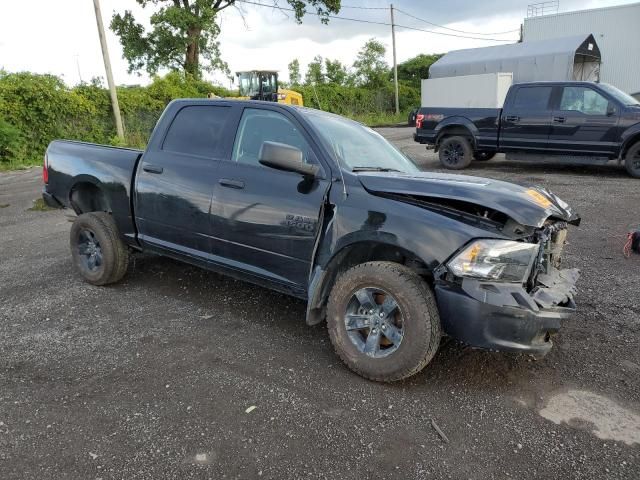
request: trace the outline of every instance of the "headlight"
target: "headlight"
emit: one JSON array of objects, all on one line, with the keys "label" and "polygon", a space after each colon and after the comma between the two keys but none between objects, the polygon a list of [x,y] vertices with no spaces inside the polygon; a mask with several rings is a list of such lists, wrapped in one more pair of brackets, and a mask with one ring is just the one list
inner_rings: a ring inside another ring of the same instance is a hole
[{"label": "headlight", "polygon": [[457,276],[477,278],[505,282],[514,282],[523,283],[529,275],[531,268],[538,254],[539,246],[535,244],[500,240],[478,240],[473,242],[451,260],[448,264],[449,270]]}]

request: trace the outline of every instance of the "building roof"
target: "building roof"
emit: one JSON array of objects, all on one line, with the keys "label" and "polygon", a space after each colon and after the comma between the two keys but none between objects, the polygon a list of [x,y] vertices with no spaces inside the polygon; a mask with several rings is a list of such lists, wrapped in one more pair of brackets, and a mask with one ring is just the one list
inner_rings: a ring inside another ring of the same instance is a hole
[{"label": "building roof", "polygon": [[[460,50],[449,52],[431,66],[429,74],[431,78],[478,74],[487,73],[510,72],[514,73],[514,82],[542,80],[564,80],[571,79],[563,74],[572,72],[576,54],[591,58],[595,61],[600,62],[600,52],[593,36],[584,34],[576,36],[480,48]],[[526,73],[532,68],[537,71],[533,76]]]},{"label": "building roof", "polygon": [[640,29],[637,24],[640,17],[640,2],[586,10],[580,10],[526,18],[523,27],[523,38],[525,43],[542,40],[547,40],[565,36],[592,33],[598,44],[601,54],[600,81],[609,83],[630,94],[640,95],[640,64],[637,60],[640,56]]}]

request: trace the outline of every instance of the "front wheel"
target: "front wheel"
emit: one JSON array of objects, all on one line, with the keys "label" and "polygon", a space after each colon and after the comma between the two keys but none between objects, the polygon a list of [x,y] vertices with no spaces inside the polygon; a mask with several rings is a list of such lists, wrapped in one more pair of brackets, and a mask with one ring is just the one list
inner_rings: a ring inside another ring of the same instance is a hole
[{"label": "front wheel", "polygon": [[463,169],[469,166],[473,158],[473,150],[471,144],[468,139],[462,136],[453,136],[443,139],[439,148],[439,158],[442,165],[448,169],[458,170]]},{"label": "front wheel", "polygon": [[625,166],[627,171],[632,177],[636,178],[640,178],[640,142],[636,142],[628,151],[625,157]]},{"label": "front wheel", "polygon": [[330,338],[338,355],[351,370],[370,380],[388,382],[400,380],[416,374],[428,364],[437,351],[441,336],[440,320],[434,296],[430,288],[418,274],[403,265],[390,262],[368,262],[354,267],[342,274],[335,283],[329,298],[327,319]]},{"label": "front wheel", "polygon": [[111,215],[104,212],[92,212],[79,215],[73,223],[70,233],[70,244],[73,261],[77,269],[85,281],[94,285],[104,285],[117,282],[125,275],[128,265],[128,250],[120,238],[116,224]]}]

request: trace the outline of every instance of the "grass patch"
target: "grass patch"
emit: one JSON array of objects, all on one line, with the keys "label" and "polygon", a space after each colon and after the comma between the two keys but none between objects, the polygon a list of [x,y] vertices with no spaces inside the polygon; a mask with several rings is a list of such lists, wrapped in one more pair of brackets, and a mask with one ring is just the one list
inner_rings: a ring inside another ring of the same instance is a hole
[{"label": "grass patch", "polygon": [[39,199],[34,200],[33,205],[32,207],[27,210],[31,211],[46,211],[55,210],[46,204],[42,198],[37,198]]},{"label": "grass patch", "polygon": [[7,171],[25,170],[35,166],[42,166],[42,159],[26,159],[24,160],[12,160],[4,162],[4,161],[0,162],[0,172]]},{"label": "grass patch", "polygon": [[398,114],[392,113],[374,113],[350,115],[347,117],[371,127],[392,126],[400,124],[406,125],[409,111]]},{"label": "grass patch", "polygon": [[11,205],[9,204],[0,204],[0,209],[9,207]]}]

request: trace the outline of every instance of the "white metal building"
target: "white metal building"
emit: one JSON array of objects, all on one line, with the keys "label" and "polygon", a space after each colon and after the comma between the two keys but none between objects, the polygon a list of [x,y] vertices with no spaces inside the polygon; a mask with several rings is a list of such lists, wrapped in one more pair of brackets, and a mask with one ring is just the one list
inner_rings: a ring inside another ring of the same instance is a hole
[{"label": "white metal building", "polygon": [[523,32],[524,42],[550,39],[575,35],[592,33],[600,49],[602,60],[600,71],[600,80],[613,85],[628,93],[640,98],[640,3],[555,14],[547,14],[525,18]]}]

